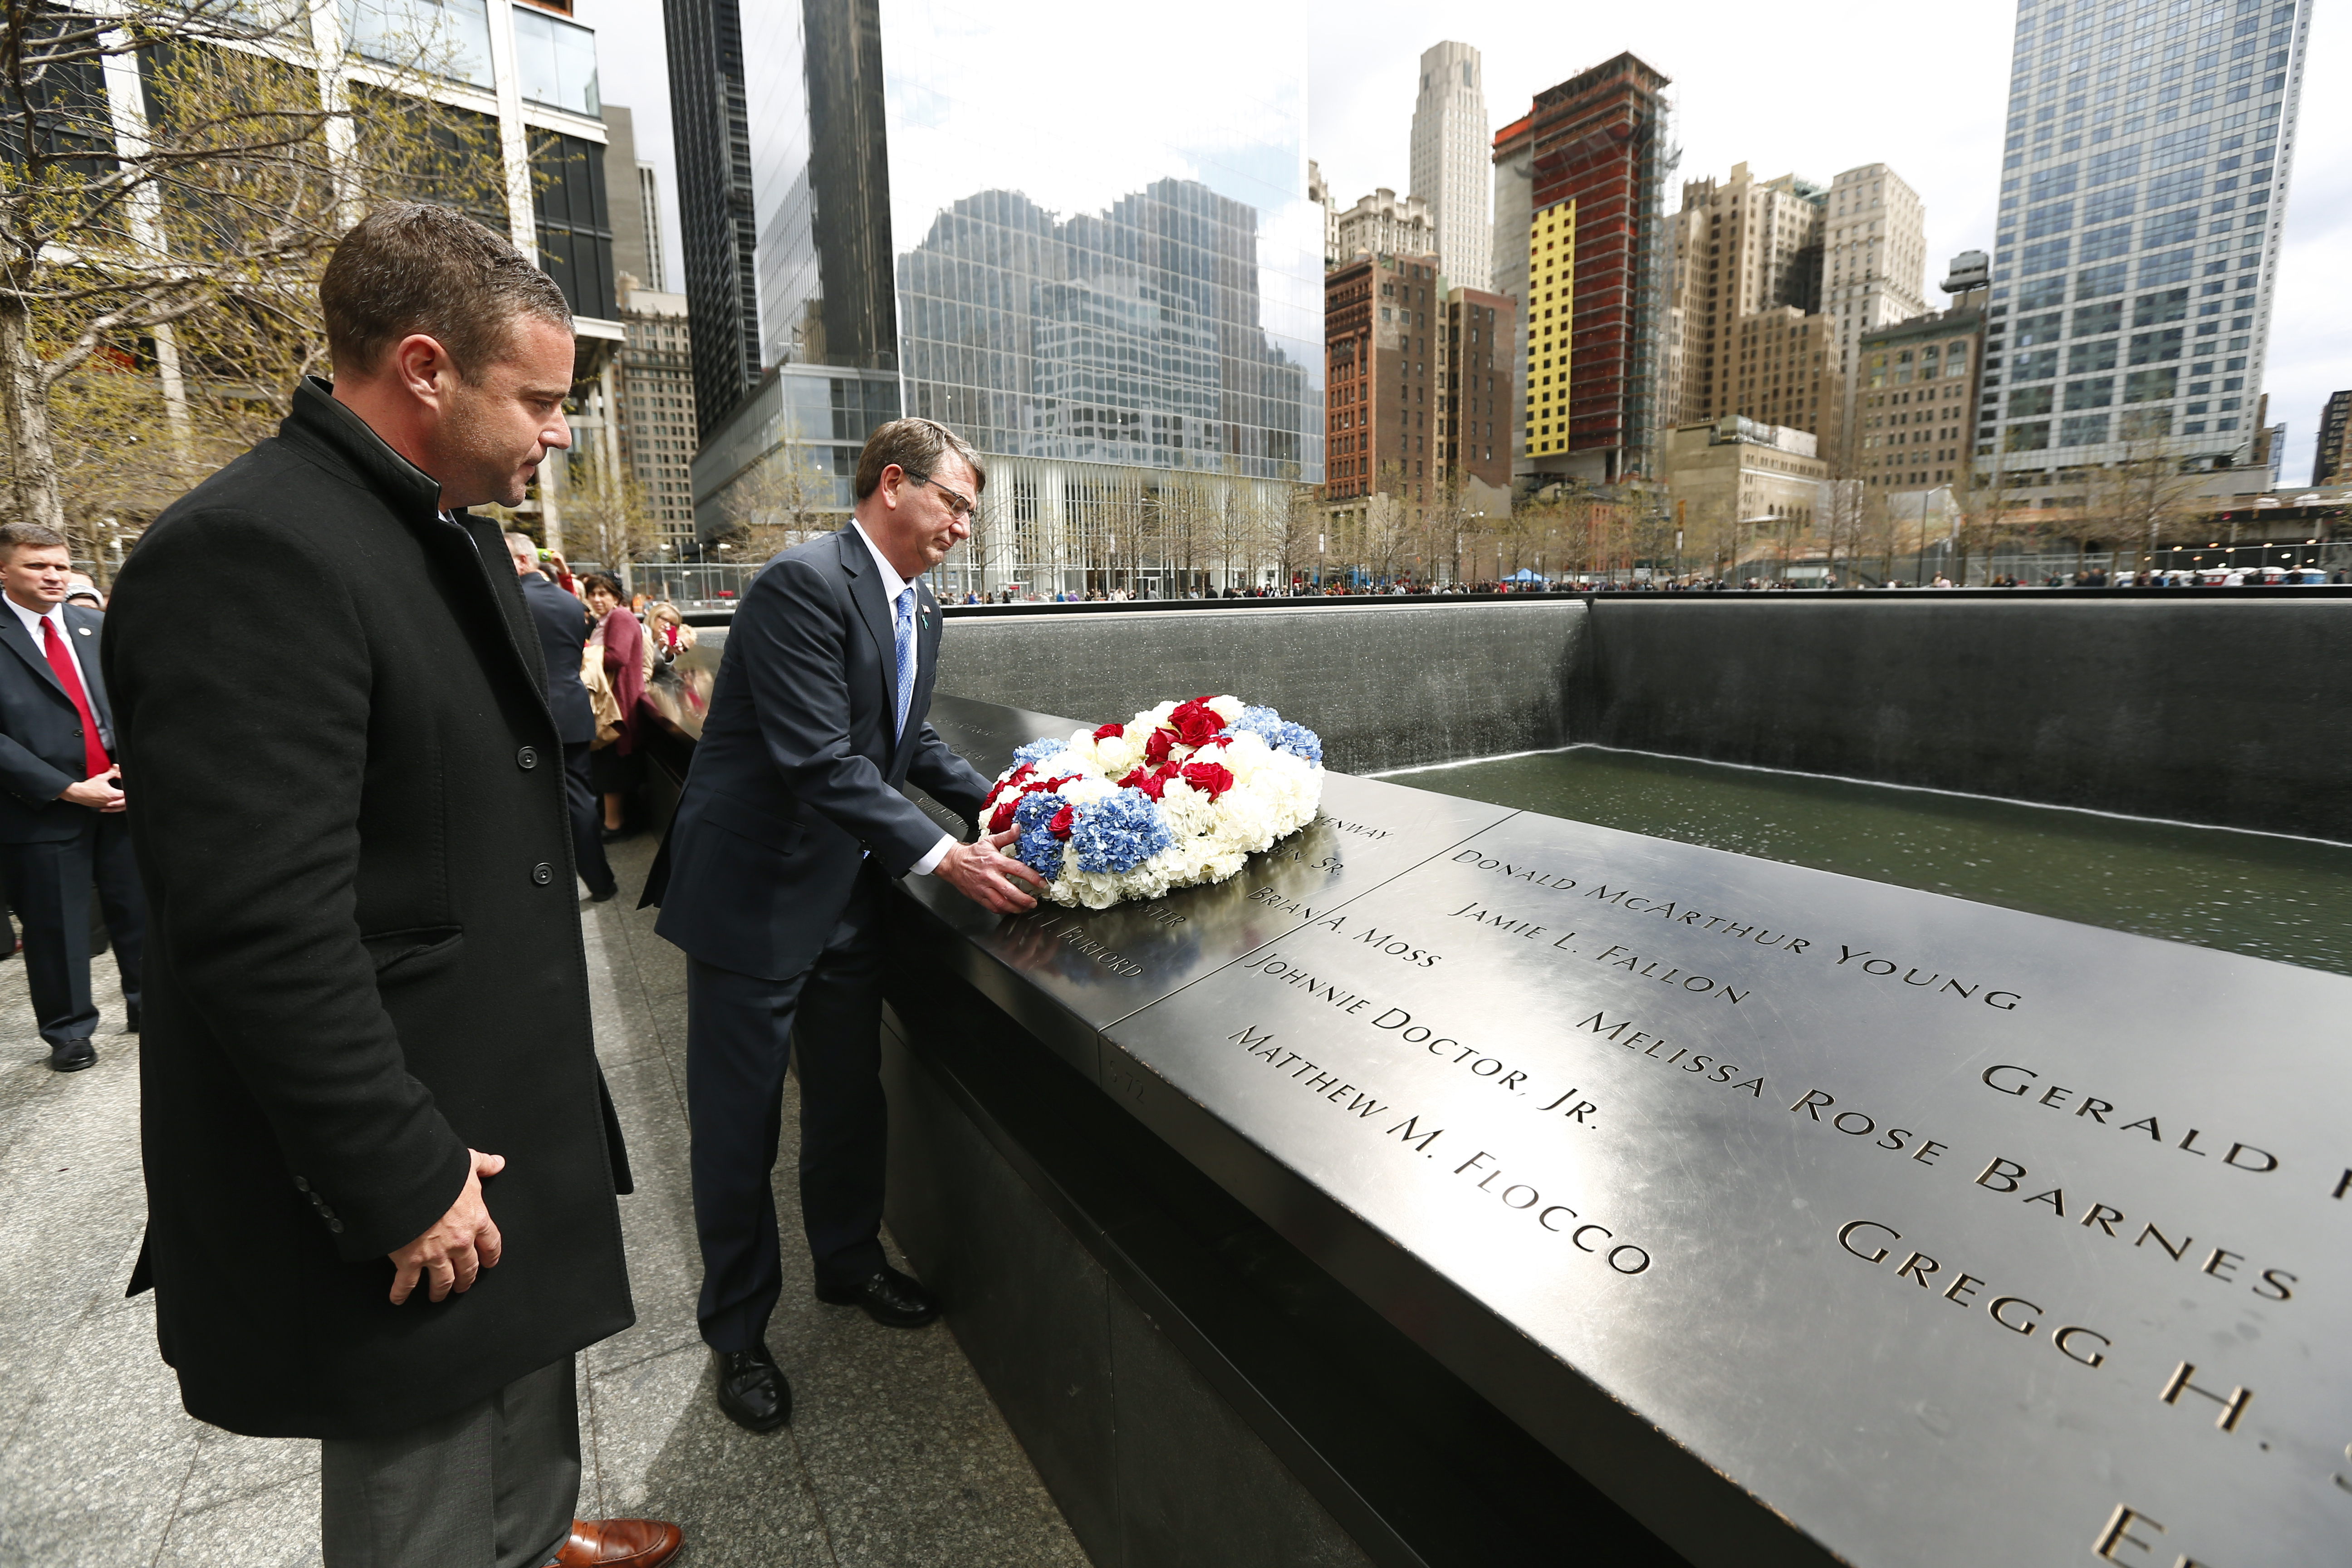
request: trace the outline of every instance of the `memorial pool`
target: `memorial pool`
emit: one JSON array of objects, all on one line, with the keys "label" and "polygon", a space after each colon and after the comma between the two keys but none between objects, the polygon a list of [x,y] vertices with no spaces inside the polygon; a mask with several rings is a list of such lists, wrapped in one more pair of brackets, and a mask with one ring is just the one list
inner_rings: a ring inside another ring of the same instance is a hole
[{"label": "memorial pool", "polygon": [[1591,746],[1380,774],[1401,784],[1629,831],[2321,970],[2352,973],[2352,846],[2095,814],[2021,803],[1760,770]]}]

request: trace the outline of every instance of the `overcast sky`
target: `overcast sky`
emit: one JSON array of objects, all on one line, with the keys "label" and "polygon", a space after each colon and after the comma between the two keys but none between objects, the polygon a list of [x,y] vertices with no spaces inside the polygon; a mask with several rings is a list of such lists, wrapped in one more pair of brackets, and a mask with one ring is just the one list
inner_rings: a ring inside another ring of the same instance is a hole
[{"label": "overcast sky", "polygon": [[[1687,0],[1631,15],[1517,0],[1458,0],[1442,10],[1390,0],[1317,0],[1311,33],[1308,148],[1344,205],[1382,184],[1404,193],[1420,51],[1446,37],[1482,50],[1488,111],[1497,125],[1526,112],[1535,92],[1627,49],[1673,78],[1682,179],[1725,174],[1741,160],[1766,179],[1791,170],[1824,183],[1845,167],[1885,161],[1919,191],[1927,205],[1930,303],[1945,261],[1962,248],[1990,248],[2014,6],[1883,11],[1822,0],[1790,0],[1769,8],[1721,0]],[[2267,365],[2272,420],[2289,424],[2284,482],[2308,481],[2319,409],[2331,391],[2352,386],[2352,308],[2341,281],[2352,255],[2352,97],[2326,84],[2352,79],[2352,6],[2323,6],[2312,24]],[[669,167],[668,101],[658,5],[652,0],[578,0],[579,19],[598,29],[604,95],[635,109],[640,156]],[[1102,58],[1131,63],[1151,52],[1148,29],[1103,13],[1097,29],[1132,35],[1133,47],[1107,39]],[[666,189],[670,280],[679,286],[674,190]],[[1097,130],[1106,105],[1091,87],[1079,92]],[[1223,48],[1251,47],[1249,31],[1217,29]],[[1020,0],[1006,0],[997,16],[1017,13]]]}]

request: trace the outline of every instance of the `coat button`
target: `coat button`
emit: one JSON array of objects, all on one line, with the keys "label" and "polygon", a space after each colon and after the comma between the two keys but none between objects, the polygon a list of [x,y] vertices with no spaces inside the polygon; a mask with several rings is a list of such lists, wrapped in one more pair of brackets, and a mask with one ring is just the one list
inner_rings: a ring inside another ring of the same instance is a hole
[{"label": "coat button", "polygon": [[542,862],[533,866],[531,874],[533,881],[540,886],[548,886],[553,880],[553,871],[551,864]]},{"label": "coat button", "polygon": [[306,1193],[310,1191],[310,1185],[304,1177],[298,1175],[293,1178],[294,1184],[299,1190]]},{"label": "coat button", "polygon": [[331,1233],[339,1235],[344,1230],[344,1223],[339,1219],[334,1219],[328,1222],[328,1226]]},{"label": "coat button", "polygon": [[535,768],[538,759],[536,752],[532,747],[523,746],[517,754],[518,766],[525,770]]}]

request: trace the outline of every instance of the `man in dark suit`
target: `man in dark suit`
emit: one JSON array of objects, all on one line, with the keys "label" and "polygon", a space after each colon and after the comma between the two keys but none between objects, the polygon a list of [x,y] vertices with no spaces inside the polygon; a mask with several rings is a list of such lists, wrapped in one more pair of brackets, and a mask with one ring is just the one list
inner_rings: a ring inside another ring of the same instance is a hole
[{"label": "man in dark suit", "polygon": [[[149,1230],[131,1289],[154,1288],[159,1342],[192,1415],[248,1436],[321,1437],[321,1531],[327,1568],[518,1568],[553,1563],[652,1568],[677,1551],[677,1528],[649,1521],[575,1521],[580,1476],[574,1355],[634,1321],[616,1203],[629,1177],[593,1047],[558,739],[534,630],[499,530],[460,510],[478,501],[519,502],[541,461],[571,440],[562,411],[574,374],[571,317],[561,291],[507,241],[448,209],[402,202],[374,211],[341,240],[320,285],[336,384],[306,381],[278,434],[211,477],[149,527],[119,578],[103,642],[157,948],[140,1061]],[[220,606],[268,604],[269,638]]]},{"label": "man in dark suit", "polygon": [[98,637],[104,619],[96,610],[64,603],[70,585],[70,551],[64,537],[41,524],[16,522],[0,526],[0,591],[10,613],[0,616],[0,637],[14,658],[0,658],[0,869],[24,926],[24,952],[35,1014],[54,1069],[71,1073],[96,1063],[92,1036],[100,1020],[90,990],[90,899],[94,883],[121,979],[129,1032],[141,1029],[141,964],[144,914],[115,750],[114,722],[98,658]]},{"label": "man in dark suit", "polygon": [[540,568],[537,543],[518,531],[505,536],[541,644],[547,675],[549,700],[562,743],[567,801],[570,809],[575,865],[594,902],[609,900],[618,889],[601,837],[601,805],[593,785],[588,761],[596,726],[589,694],[579,675],[588,630],[585,608],[579,598],[557,586]]},{"label": "man in dark suit", "polygon": [[859,1306],[886,1325],[914,1328],[935,1319],[939,1306],[919,1283],[887,1266],[881,1246],[887,1108],[878,1076],[885,898],[890,878],[935,874],[991,910],[1011,913],[1034,905],[1014,882],[1043,888],[1027,868],[998,852],[1013,833],[958,844],[899,792],[910,781],[970,822],[981,810],[988,783],[924,721],[937,668],[940,616],[921,578],[966,537],[985,473],[967,445],[933,420],[903,418],[877,429],[860,455],[852,525],[776,555],[752,582],[734,616],[695,757],[644,901],[663,906],[656,931],[688,953],[690,1167],[704,1274],[698,1318],[716,1360],[719,1405],[749,1430],[772,1431],[790,1419],[790,1386],[764,1344],[764,1329],[782,1291],[780,1240],[770,1178],[780,1143],[782,1081],[796,1046],[802,1109],[801,1203],[820,1300]]}]

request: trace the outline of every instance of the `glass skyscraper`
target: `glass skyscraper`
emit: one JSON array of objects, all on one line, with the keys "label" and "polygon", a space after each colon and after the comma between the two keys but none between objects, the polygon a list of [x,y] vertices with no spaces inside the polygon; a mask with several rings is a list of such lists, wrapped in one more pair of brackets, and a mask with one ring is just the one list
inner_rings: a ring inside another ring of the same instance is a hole
[{"label": "glass skyscraper", "polygon": [[2251,461],[2312,0],[2024,0],[2018,12],[1976,456],[1977,471],[2014,490],[2063,485],[2084,469],[2159,452],[2210,468]]},{"label": "glass skyscraper", "polygon": [[[684,0],[697,5],[740,5],[757,247],[757,323],[765,380],[697,461],[698,518],[708,534],[727,516],[727,493],[777,460],[834,476],[844,511],[856,450],[874,423],[902,411],[948,422],[990,459],[989,519],[943,591],[1020,583],[1034,593],[1117,584],[1162,593],[1264,577],[1265,553],[1249,545],[1286,510],[1292,488],[1323,477],[1321,213],[1306,194],[1306,6],[1214,0],[1177,29],[1063,0],[1040,0],[1019,13],[927,0]],[[1071,115],[1103,92],[1117,96],[1117,121],[1098,131]]]}]

